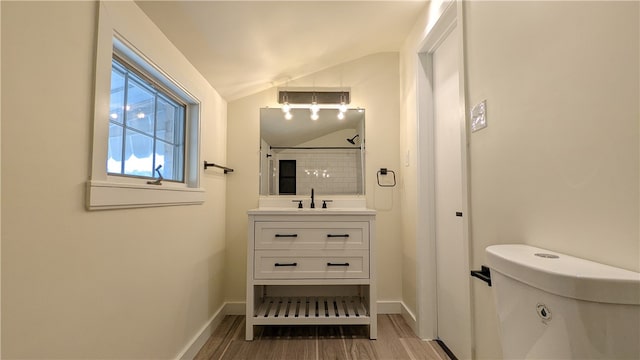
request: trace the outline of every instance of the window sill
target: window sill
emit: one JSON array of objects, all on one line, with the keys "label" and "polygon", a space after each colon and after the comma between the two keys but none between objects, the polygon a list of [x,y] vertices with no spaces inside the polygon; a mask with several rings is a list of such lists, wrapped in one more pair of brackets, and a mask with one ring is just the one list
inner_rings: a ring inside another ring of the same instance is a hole
[{"label": "window sill", "polygon": [[204,203],[205,193],[205,189],[200,188],[173,187],[170,185],[164,185],[158,186],[154,185],[123,183],[119,183],[104,181],[87,181],[87,203],[86,205],[88,210],[100,210],[165,206],[188,205],[198,205]]}]

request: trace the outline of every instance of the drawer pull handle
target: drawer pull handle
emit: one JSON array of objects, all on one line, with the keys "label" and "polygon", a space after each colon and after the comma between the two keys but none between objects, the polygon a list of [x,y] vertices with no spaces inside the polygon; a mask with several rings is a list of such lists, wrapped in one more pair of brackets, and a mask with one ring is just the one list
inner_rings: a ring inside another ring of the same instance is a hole
[{"label": "drawer pull handle", "polygon": [[298,236],[297,234],[276,234],[275,237],[294,237],[294,238]]},{"label": "drawer pull handle", "polygon": [[349,236],[349,234],[327,234],[327,237],[331,238],[336,237],[341,237],[348,238]]},{"label": "drawer pull handle", "polygon": [[293,267],[297,266],[297,263],[295,262],[293,263],[275,263],[274,266],[279,267]]},{"label": "drawer pull handle", "polygon": [[328,261],[327,266],[349,266],[349,263],[333,263],[329,262]]}]

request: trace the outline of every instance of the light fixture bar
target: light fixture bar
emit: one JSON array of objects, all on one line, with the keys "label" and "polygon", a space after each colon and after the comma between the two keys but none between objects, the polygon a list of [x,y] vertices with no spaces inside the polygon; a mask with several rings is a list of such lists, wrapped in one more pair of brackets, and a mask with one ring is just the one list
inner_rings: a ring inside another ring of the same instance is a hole
[{"label": "light fixture bar", "polygon": [[292,106],[298,104],[310,104],[315,102],[322,107],[322,105],[335,104],[350,104],[351,101],[349,88],[327,89],[309,90],[311,89],[297,90],[294,88],[280,88],[278,91],[278,103],[281,104],[287,103]]},{"label": "light fixture bar", "polygon": [[[331,109],[340,110],[341,105],[339,104],[318,104],[318,108],[321,109]],[[313,104],[309,103],[310,104],[291,104],[289,105],[290,109],[310,109]]]}]

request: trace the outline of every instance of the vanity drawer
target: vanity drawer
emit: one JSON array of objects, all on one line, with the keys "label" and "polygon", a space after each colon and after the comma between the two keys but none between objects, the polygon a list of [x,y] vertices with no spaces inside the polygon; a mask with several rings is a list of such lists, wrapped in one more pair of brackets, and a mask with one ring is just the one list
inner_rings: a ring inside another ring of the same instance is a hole
[{"label": "vanity drawer", "polygon": [[255,227],[255,249],[358,249],[365,250],[369,248],[369,227],[368,222],[256,222]]},{"label": "vanity drawer", "polygon": [[274,251],[255,251],[254,263],[255,279],[363,279],[369,277],[369,251],[317,251],[297,252],[289,255]]}]

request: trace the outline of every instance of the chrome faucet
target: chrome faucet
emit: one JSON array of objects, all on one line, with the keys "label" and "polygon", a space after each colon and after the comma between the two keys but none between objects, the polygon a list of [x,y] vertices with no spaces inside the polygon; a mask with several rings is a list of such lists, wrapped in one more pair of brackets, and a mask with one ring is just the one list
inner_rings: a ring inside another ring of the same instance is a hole
[{"label": "chrome faucet", "polygon": [[310,208],[315,208],[314,195],[314,190],[312,187],[311,192],[311,201]]}]

